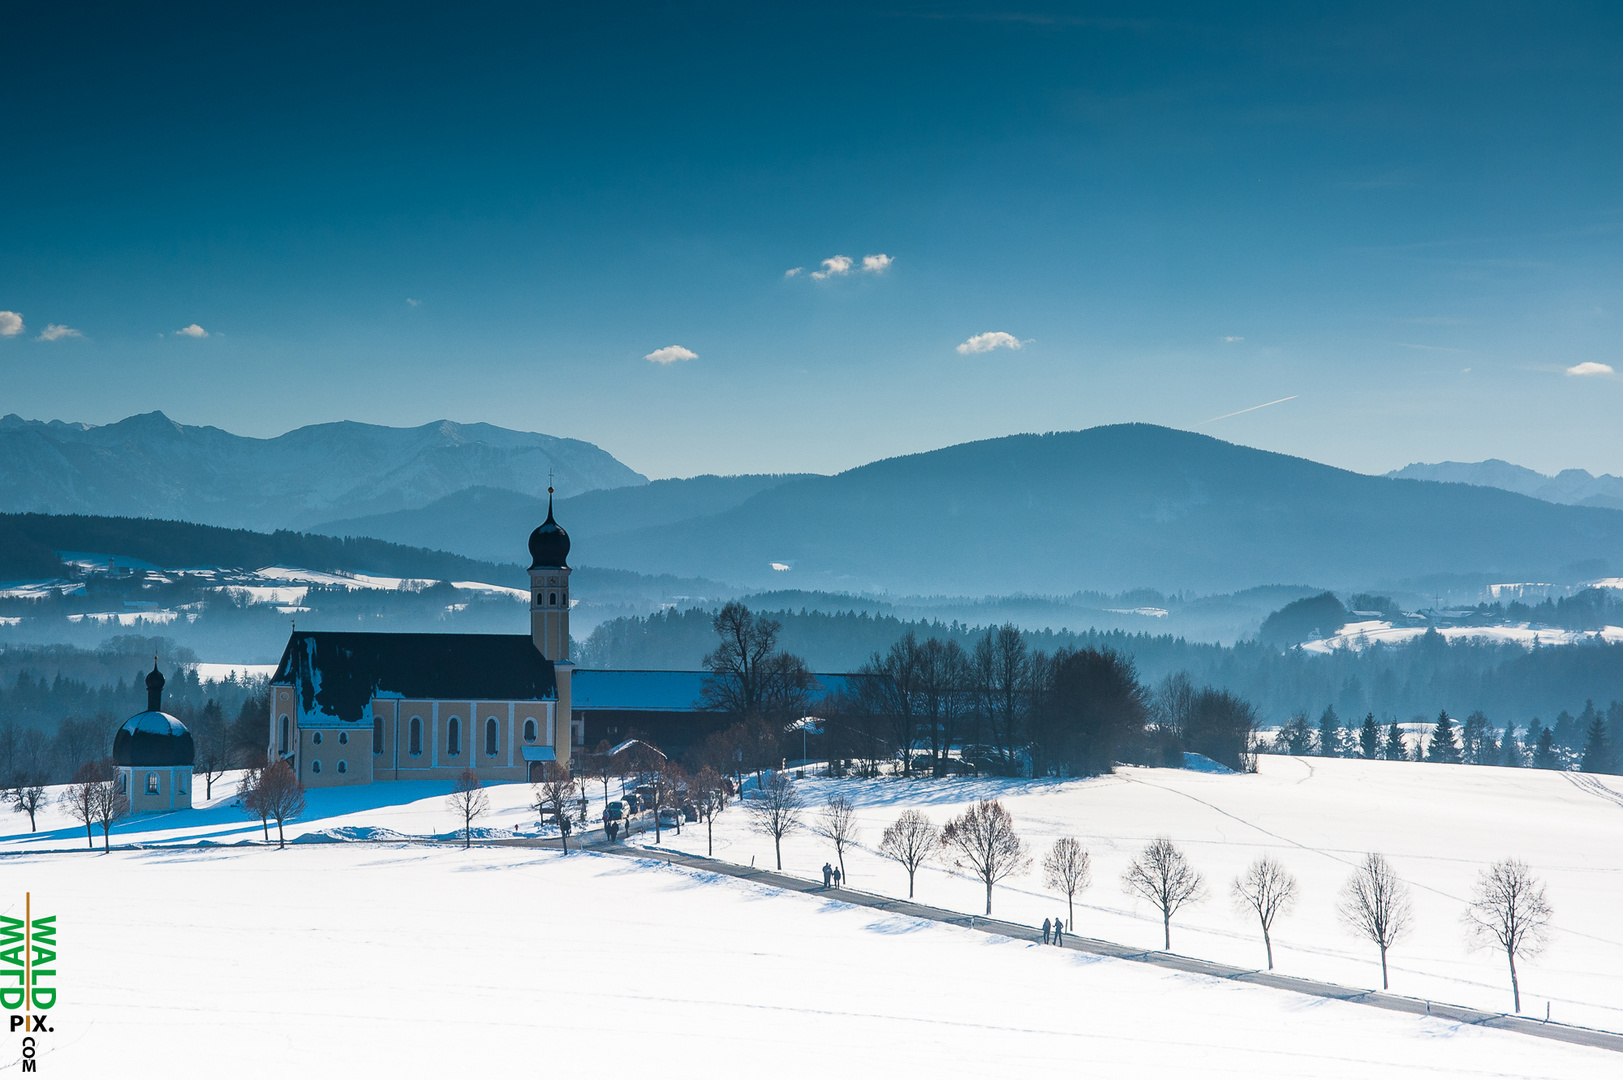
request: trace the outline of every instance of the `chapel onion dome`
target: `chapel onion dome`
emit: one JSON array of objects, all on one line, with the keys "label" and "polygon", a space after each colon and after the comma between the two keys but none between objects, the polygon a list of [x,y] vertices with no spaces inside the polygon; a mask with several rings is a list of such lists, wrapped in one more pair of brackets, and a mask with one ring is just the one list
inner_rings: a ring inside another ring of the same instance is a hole
[{"label": "chapel onion dome", "polygon": [[539,567],[566,567],[570,546],[569,534],[554,520],[552,505],[552,488],[549,487],[549,501],[546,521],[532,532],[528,544],[532,559],[531,569]]},{"label": "chapel onion dome", "polygon": [[116,765],[135,767],[157,767],[192,766],[196,760],[193,736],[180,720],[160,710],[162,692],[165,680],[155,664],[154,669],[146,678],[148,709],[128,719],[116,733],[113,745],[113,757]]}]

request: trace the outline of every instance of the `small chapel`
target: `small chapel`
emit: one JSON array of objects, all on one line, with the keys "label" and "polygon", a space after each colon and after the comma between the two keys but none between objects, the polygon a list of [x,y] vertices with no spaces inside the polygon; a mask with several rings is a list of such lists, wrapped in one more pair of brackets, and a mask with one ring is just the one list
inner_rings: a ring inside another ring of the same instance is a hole
[{"label": "small chapel", "polygon": [[162,697],[166,679],[158,669],[155,657],[153,671],[146,676],[147,709],[129,718],[115,733],[112,751],[116,772],[116,790],[127,797],[132,812],[137,814],[190,808],[195,749],[193,736],[179,719],[162,711]]},{"label": "small chapel", "polygon": [[530,535],[530,635],[499,635],[293,631],[270,683],[268,757],[287,762],[301,784],[313,788],[428,779],[449,781],[470,767],[486,782],[533,780],[548,761],[568,768],[572,743],[571,678],[575,668],[569,659],[569,535],[554,519],[550,487],[547,517]]}]

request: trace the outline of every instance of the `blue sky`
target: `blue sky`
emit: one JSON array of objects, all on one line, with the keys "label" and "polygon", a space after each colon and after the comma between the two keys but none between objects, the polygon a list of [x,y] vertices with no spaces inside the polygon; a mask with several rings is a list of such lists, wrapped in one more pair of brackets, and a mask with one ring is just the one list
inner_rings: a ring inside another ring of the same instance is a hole
[{"label": "blue sky", "polygon": [[255,436],[340,418],[403,425],[450,417],[589,439],[651,476],[846,468],[874,458],[998,435],[1142,419],[1374,472],[1418,460],[1504,458],[1538,468],[1622,472],[1623,9],[1608,4],[900,5],[885,6],[449,5],[360,9],[105,6],[14,13],[0,76],[0,313],[0,383],[0,412],[101,423],[149,409]]}]

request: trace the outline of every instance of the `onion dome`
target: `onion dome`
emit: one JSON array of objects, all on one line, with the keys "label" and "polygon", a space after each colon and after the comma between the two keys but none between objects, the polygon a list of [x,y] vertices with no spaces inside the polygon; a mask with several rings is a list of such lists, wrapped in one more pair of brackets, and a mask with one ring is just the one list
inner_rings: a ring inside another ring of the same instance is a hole
[{"label": "onion dome", "polygon": [[566,567],[570,546],[569,534],[554,520],[552,505],[552,490],[549,486],[548,514],[545,522],[531,533],[528,544],[532,559],[532,569],[539,567]]},{"label": "onion dome", "polygon": [[165,680],[154,662],[154,670],[147,676],[148,710],[131,717],[116,733],[113,745],[113,759],[118,766],[155,767],[192,766],[195,760],[195,749],[192,735],[179,719],[160,710],[161,696]]}]

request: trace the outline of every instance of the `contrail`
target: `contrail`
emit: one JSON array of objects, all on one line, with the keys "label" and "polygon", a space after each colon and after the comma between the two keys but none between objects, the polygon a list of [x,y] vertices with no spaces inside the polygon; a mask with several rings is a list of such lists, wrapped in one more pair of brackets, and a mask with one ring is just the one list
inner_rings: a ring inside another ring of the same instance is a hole
[{"label": "contrail", "polygon": [[1291,396],[1233,412],[1209,419],[1194,426],[1202,426],[1220,420],[1228,418],[1296,399],[1300,395],[1291,395]]}]

